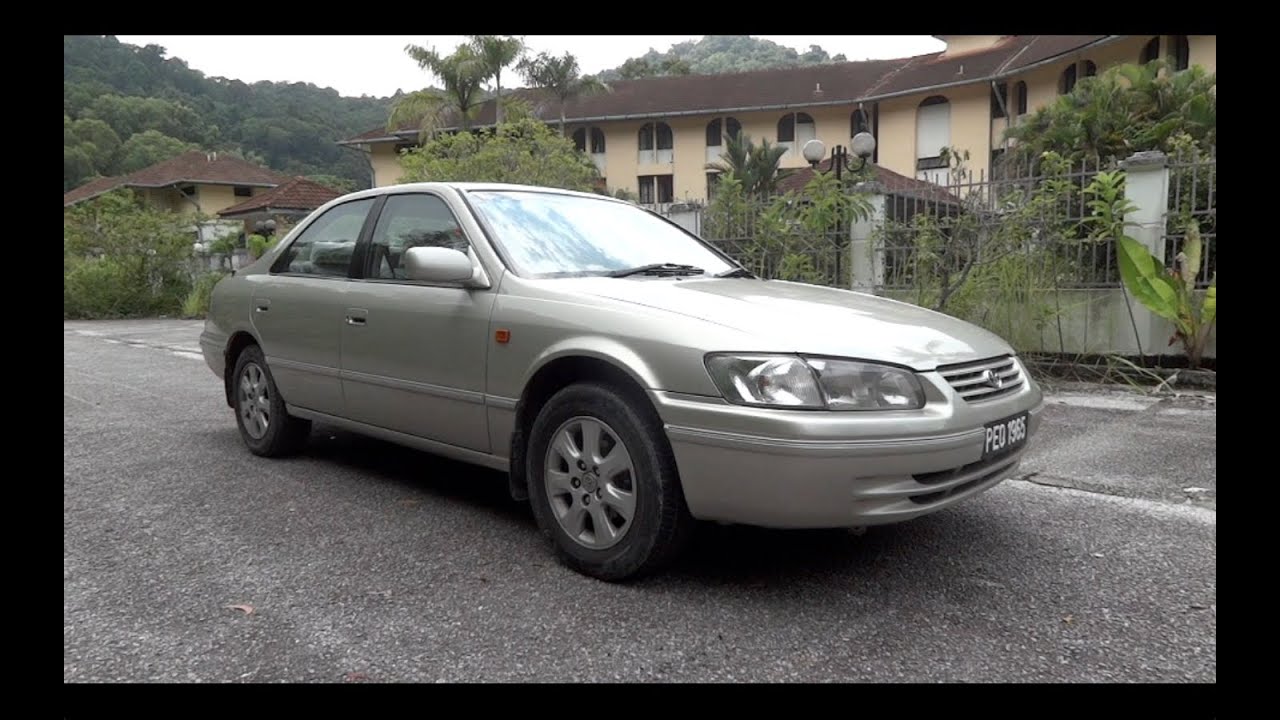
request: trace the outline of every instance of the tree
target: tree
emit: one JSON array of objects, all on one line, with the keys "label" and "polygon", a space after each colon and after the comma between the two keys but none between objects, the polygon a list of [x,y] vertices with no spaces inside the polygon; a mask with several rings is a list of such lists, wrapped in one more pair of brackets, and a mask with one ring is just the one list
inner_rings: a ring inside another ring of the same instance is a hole
[{"label": "tree", "polygon": [[[87,153],[92,162],[93,170],[99,175],[108,175],[112,173],[117,153],[121,146],[121,139],[108,124],[100,120],[88,118],[83,118],[70,123],[64,122],[64,147],[70,145],[78,146]],[[66,137],[69,131],[71,138]]]},{"label": "tree", "polygon": [[521,61],[520,70],[531,85],[548,91],[559,101],[561,135],[566,133],[566,104],[572,100],[589,95],[607,92],[609,87],[595,77],[581,76],[577,59],[570,53],[555,57],[543,51],[534,58]]},{"label": "tree", "polygon": [[436,181],[473,181],[527,184],[586,191],[592,190],[598,177],[598,170],[587,156],[577,150],[571,140],[553,131],[545,124],[518,106],[513,106],[507,122],[495,128],[495,132],[482,134],[460,133],[438,136],[402,156],[403,182]]},{"label": "tree", "polygon": [[472,46],[483,64],[486,74],[494,80],[495,88],[495,122],[500,125],[504,119],[501,77],[502,71],[520,59],[526,49],[522,39],[510,36],[472,35],[471,40]]},{"label": "tree", "polygon": [[1081,79],[1070,92],[1006,131],[1006,138],[1016,141],[1006,157],[1023,165],[1051,150],[1071,160],[1096,156],[1104,160],[1122,159],[1135,152],[1149,150],[1171,151],[1174,138],[1189,136],[1200,149],[1206,150],[1216,143],[1216,75],[1197,66],[1172,74],[1163,61],[1153,61],[1144,65],[1129,64],[1112,67],[1098,76]]},{"label": "tree", "polygon": [[627,59],[617,70],[621,78],[629,80],[650,77],[680,75],[687,75],[692,73],[691,65],[685,60],[678,58],[669,58],[656,62],[643,57]]},{"label": "tree", "polygon": [[306,176],[307,179],[329,188],[343,194],[354,192],[357,188],[355,182],[347,178],[326,174],[314,174]]},{"label": "tree", "polygon": [[443,56],[433,49],[412,45],[406,46],[406,51],[418,64],[421,69],[427,70],[439,77],[444,86],[444,94],[450,109],[457,112],[459,126],[464,130],[469,130],[472,113],[481,100],[479,96],[483,82],[488,79],[488,71],[484,60],[471,45],[459,45],[451,55]]},{"label": "tree", "polygon": [[118,169],[121,173],[133,172],[178,155],[194,148],[196,146],[165,135],[155,130],[148,130],[131,136],[121,147]]},{"label": "tree", "polygon": [[73,146],[64,144],[64,193],[82,184],[94,176],[94,164],[90,152],[84,147],[79,145]]},{"label": "tree", "polygon": [[424,142],[444,125],[448,102],[442,93],[433,89],[426,89],[405,94],[394,105],[388,117],[387,128],[391,132],[410,125],[416,125],[419,129],[419,142]]},{"label": "tree", "polygon": [[766,138],[758,146],[744,133],[738,133],[736,137],[726,134],[724,138],[724,148],[720,160],[706,165],[707,169],[722,172],[722,179],[732,177],[738,181],[747,195],[757,197],[775,194],[778,182],[789,175],[792,171],[779,168],[779,164],[788,149],[784,146],[770,144]]}]

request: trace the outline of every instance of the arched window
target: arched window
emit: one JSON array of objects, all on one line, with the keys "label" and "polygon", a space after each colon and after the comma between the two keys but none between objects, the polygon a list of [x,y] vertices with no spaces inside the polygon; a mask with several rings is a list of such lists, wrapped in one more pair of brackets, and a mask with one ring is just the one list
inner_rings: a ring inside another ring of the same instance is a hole
[{"label": "arched window", "polygon": [[1097,65],[1092,61],[1087,60],[1082,63],[1083,69],[1083,77],[1093,77],[1097,75]]},{"label": "arched window", "polygon": [[797,113],[789,113],[780,118],[777,125],[777,143],[787,145],[794,153],[807,142],[816,137],[816,127],[812,117],[806,113],[801,112]]},{"label": "arched window", "polygon": [[1074,62],[1066,68],[1062,73],[1059,79],[1059,94],[1064,95],[1069,94],[1074,88],[1077,81],[1077,67]]},{"label": "arched window", "polygon": [[605,135],[601,129],[597,127],[592,127],[590,131],[590,152],[593,154],[600,154],[605,153],[606,149]]},{"label": "arched window", "polygon": [[1190,54],[1188,37],[1184,35],[1174,35],[1169,37],[1169,62],[1173,70],[1176,72],[1188,69],[1190,65]]},{"label": "arched window", "polygon": [[1007,110],[1009,102],[1007,83],[997,83],[991,92],[991,118],[1005,118],[1007,114]]},{"label": "arched window", "polygon": [[1160,55],[1160,36],[1155,36],[1150,39],[1143,48],[1140,57],[1140,64],[1145,64],[1158,59]]},{"label": "arched window", "polygon": [[638,143],[640,154],[639,163],[673,163],[673,133],[669,125],[663,122],[645,123],[639,130]]},{"label": "arched window", "polygon": [[586,144],[587,132],[585,128],[578,128],[573,133],[572,138],[576,149],[581,152],[586,152]]},{"label": "arched window", "polygon": [[1028,110],[1028,91],[1026,81],[1019,81],[1015,87],[1015,94],[1016,114],[1020,116],[1026,114]]},{"label": "arched window", "polygon": [[950,107],[948,99],[941,96],[931,96],[920,103],[917,112],[916,145],[917,171],[934,170],[948,167],[942,156],[942,149],[950,145]]},{"label": "arched window", "polygon": [[722,128],[723,124],[721,118],[716,118],[709,122],[706,127],[706,145],[709,147],[719,147],[722,142]]},{"label": "arched window", "polygon": [[721,157],[721,149],[726,137],[735,139],[741,134],[741,124],[733,117],[711,119],[706,126],[706,162],[715,163]]},{"label": "arched window", "polygon": [[741,134],[742,129],[740,122],[733,117],[727,117],[725,120],[725,134],[732,139],[737,139]]},{"label": "arched window", "polygon": [[853,111],[851,115],[851,124],[850,137],[856,136],[859,132],[872,132],[871,122],[868,114],[863,108],[858,108]]}]

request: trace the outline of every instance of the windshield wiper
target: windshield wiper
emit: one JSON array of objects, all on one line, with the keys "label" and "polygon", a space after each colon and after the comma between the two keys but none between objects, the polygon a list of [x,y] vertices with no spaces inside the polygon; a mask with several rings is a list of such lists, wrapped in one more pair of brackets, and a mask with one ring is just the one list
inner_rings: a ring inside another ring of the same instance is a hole
[{"label": "windshield wiper", "polygon": [[755,278],[756,276],[751,272],[743,268],[735,268],[719,273],[713,276],[717,278],[733,278],[737,277],[748,278]]},{"label": "windshield wiper", "polygon": [[630,268],[617,270],[607,273],[607,277],[623,277],[641,274],[664,275],[697,275],[702,274],[706,271],[693,265],[669,263],[653,263]]}]

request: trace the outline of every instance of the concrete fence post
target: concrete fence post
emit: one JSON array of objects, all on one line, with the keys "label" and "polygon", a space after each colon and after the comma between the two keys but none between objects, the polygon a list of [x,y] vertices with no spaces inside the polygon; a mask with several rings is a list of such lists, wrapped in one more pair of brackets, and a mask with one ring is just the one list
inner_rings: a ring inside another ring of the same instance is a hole
[{"label": "concrete fence post", "polygon": [[[1162,265],[1165,261],[1165,227],[1169,188],[1169,173],[1166,154],[1159,151],[1137,152],[1121,162],[1121,168],[1126,172],[1125,197],[1137,208],[1125,215],[1128,235],[1144,245]],[[1137,339],[1143,355],[1160,355],[1167,341],[1168,324],[1126,292],[1127,301],[1137,328]]]},{"label": "concrete fence post", "polygon": [[876,293],[882,288],[884,280],[883,255],[873,244],[883,242],[883,238],[876,235],[876,230],[882,226],[885,220],[886,198],[883,187],[879,182],[871,181],[859,185],[857,189],[869,202],[870,211],[865,219],[856,220],[850,227],[850,243],[851,289],[861,292]]}]

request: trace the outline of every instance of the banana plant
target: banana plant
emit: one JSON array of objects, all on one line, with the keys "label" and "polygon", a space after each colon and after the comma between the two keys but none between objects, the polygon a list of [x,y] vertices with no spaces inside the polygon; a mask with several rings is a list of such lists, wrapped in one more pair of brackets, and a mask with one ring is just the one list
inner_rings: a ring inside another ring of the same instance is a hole
[{"label": "banana plant", "polygon": [[1155,314],[1169,320],[1176,330],[1168,343],[1181,342],[1191,368],[1199,368],[1208,338],[1216,320],[1216,274],[1202,297],[1198,299],[1195,289],[1195,281],[1201,265],[1202,243],[1198,222],[1191,220],[1188,225],[1182,251],[1176,256],[1174,268],[1168,270],[1138,241],[1123,235],[1117,237],[1118,261],[1121,278],[1131,294]]},{"label": "banana plant", "polygon": [[1119,269],[1124,289],[1155,314],[1170,321],[1176,330],[1169,343],[1181,342],[1191,368],[1199,367],[1208,338],[1216,319],[1216,275],[1202,298],[1198,298],[1195,289],[1196,278],[1201,267],[1202,243],[1198,222],[1189,218],[1182,250],[1175,258],[1175,268],[1168,269],[1138,241],[1126,235],[1124,215],[1136,208],[1124,195],[1125,174],[1121,171],[1098,172],[1084,193],[1094,198],[1086,203],[1091,212],[1084,222],[1090,226],[1090,237],[1096,241],[1115,238]]}]

